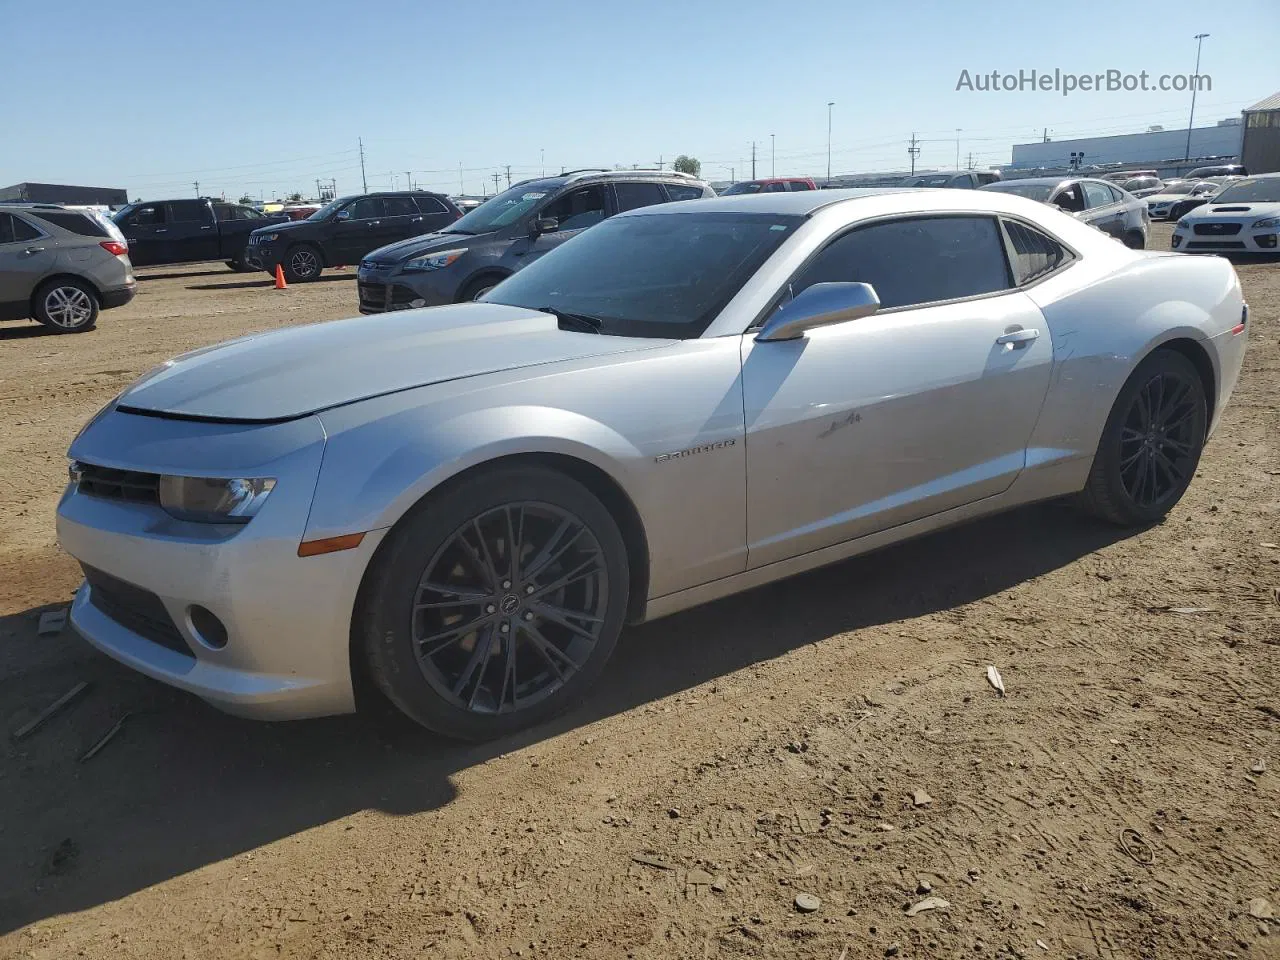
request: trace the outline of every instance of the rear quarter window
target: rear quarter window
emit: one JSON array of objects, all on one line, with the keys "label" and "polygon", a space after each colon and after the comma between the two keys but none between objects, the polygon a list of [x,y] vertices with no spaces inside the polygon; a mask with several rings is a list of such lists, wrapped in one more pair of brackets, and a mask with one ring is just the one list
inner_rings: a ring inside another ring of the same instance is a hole
[{"label": "rear quarter window", "polygon": [[668,197],[672,201],[678,201],[702,198],[704,195],[703,187],[680,184],[667,183],[665,186]]},{"label": "rear quarter window", "polygon": [[110,236],[106,229],[94,219],[82,213],[71,211],[41,211],[32,214],[35,218],[81,236],[106,238]]}]

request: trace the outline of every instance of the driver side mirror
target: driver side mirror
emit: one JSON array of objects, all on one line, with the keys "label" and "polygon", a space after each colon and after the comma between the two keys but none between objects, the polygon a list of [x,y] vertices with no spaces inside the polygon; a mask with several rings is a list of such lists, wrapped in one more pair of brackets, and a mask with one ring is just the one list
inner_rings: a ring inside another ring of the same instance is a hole
[{"label": "driver side mirror", "polygon": [[350,208],[344,208],[336,213],[334,217],[335,221],[345,221],[350,220],[351,216]]},{"label": "driver side mirror", "polygon": [[848,321],[871,315],[877,312],[880,306],[880,300],[871,284],[856,282],[827,282],[813,284],[778,309],[765,323],[756,337],[757,341],[765,342],[797,339],[810,329]]},{"label": "driver side mirror", "polygon": [[536,236],[544,233],[555,232],[559,230],[559,223],[558,219],[551,217],[539,217],[533,222],[532,229],[532,233]]}]

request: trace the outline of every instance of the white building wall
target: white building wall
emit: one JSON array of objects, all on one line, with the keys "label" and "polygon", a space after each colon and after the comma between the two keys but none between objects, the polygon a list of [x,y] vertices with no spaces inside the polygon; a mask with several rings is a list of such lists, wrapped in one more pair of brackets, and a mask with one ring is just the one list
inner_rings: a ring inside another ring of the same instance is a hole
[{"label": "white building wall", "polygon": [[[1084,152],[1083,164],[1127,163],[1151,163],[1182,158],[1186,150],[1187,132],[1184,128],[1147,133],[1018,144],[1013,146],[1012,167],[1045,167],[1068,166],[1072,152]],[[1239,156],[1243,129],[1240,125],[1192,128],[1190,158],[1205,157]]]}]

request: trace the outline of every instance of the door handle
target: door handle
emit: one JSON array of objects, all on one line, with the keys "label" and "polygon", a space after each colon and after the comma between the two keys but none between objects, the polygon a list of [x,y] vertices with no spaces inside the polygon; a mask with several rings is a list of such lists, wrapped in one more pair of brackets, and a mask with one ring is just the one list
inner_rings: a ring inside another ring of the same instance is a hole
[{"label": "door handle", "polygon": [[45,251],[45,247],[29,247],[24,250],[24,253],[31,255],[41,252]]},{"label": "door handle", "polygon": [[380,221],[376,220],[370,221],[367,224],[369,228],[380,226]]},{"label": "door handle", "polygon": [[1004,334],[996,338],[995,344],[1005,346],[1008,351],[1016,349],[1039,338],[1040,333],[1038,329],[1021,329]]},{"label": "door handle", "polygon": [[156,228],[154,232],[157,234],[169,232],[167,228]]},{"label": "door handle", "polygon": [[423,216],[418,216],[411,218],[411,222],[418,223],[423,221]]},{"label": "door handle", "polygon": [[210,225],[205,225],[200,227],[201,230],[211,230],[214,228]]}]

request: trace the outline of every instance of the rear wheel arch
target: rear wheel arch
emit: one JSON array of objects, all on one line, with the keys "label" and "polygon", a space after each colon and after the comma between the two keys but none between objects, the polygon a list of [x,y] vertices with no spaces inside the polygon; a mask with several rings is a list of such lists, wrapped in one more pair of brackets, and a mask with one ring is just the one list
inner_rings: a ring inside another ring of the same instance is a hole
[{"label": "rear wheel arch", "polygon": [[1212,424],[1216,408],[1217,396],[1217,379],[1212,360],[1204,347],[1197,341],[1188,337],[1180,337],[1160,343],[1151,349],[1148,356],[1160,350],[1171,350],[1180,354],[1192,363],[1200,377],[1205,393],[1207,407],[1206,416],[1206,424]]}]

